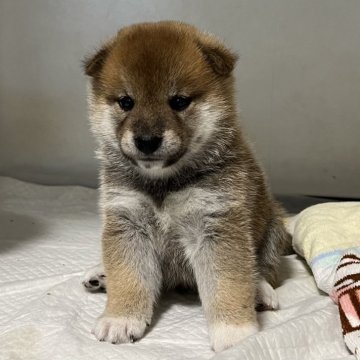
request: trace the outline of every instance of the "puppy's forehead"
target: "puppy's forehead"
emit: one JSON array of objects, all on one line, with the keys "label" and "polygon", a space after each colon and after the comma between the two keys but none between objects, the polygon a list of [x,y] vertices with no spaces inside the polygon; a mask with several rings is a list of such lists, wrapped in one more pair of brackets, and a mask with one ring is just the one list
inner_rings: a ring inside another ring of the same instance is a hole
[{"label": "puppy's forehead", "polygon": [[168,92],[173,88],[174,92],[181,90],[184,88],[200,87],[201,83],[200,79],[206,80],[210,74],[208,67],[196,42],[196,35],[190,32],[181,31],[170,27],[145,27],[136,28],[129,31],[120,32],[115,40],[113,48],[109,56],[105,69],[105,75],[114,88],[119,87],[131,87],[133,91],[139,90],[144,91],[148,90],[154,92],[155,86],[157,92],[162,90]]}]

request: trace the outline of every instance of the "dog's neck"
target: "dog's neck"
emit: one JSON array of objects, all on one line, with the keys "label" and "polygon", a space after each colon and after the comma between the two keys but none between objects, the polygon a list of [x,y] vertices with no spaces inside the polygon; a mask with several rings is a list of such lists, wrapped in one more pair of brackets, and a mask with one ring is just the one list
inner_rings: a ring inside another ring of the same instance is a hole
[{"label": "dog's neck", "polygon": [[99,152],[103,167],[103,181],[127,187],[145,193],[153,198],[154,202],[160,206],[168,193],[178,191],[201,182],[206,178],[222,171],[226,167],[238,162],[242,151],[240,137],[241,139],[240,129],[236,126],[229,128],[223,128],[216,132],[199,153],[196,154],[185,163],[182,167],[172,174],[165,177],[157,177],[149,176],[141,172],[129,159],[125,158],[121,152],[115,151],[110,147],[103,145]]}]

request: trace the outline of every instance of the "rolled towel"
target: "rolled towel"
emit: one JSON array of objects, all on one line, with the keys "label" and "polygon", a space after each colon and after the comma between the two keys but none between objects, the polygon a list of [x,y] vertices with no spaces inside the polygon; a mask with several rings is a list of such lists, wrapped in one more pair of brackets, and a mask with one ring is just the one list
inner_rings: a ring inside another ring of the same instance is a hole
[{"label": "rolled towel", "polygon": [[349,349],[353,353],[360,359],[360,202],[338,202],[321,204],[309,207],[293,218],[288,219],[287,224],[288,231],[292,234],[294,250],[305,259],[311,268],[318,288],[329,294],[339,307],[339,311],[345,342]]}]

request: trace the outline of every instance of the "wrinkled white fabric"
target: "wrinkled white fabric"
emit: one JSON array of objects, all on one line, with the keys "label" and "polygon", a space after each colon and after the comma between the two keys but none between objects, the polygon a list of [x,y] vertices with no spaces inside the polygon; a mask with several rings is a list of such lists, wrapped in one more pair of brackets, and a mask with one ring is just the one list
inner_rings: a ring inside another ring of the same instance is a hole
[{"label": "wrinkled white fabric", "polygon": [[259,320],[263,330],[235,347],[216,355],[210,349],[205,319],[199,302],[195,296],[171,294],[160,301],[153,323],[145,337],[135,344],[115,345],[96,341],[90,332],[93,323],[104,307],[106,294],[92,294],[85,291],[81,284],[84,271],[100,261],[100,235],[101,227],[96,205],[97,191],[80,187],[51,187],[35,185],[0,177],[0,360],[88,360],[111,359],[122,360],[163,359],[272,360],[355,359],[348,352],[343,342],[336,306],[329,297],[320,294],[306,265],[295,255],[284,257],[282,264],[282,285],[276,290],[279,296],[281,309],[277,311],[259,313]]}]

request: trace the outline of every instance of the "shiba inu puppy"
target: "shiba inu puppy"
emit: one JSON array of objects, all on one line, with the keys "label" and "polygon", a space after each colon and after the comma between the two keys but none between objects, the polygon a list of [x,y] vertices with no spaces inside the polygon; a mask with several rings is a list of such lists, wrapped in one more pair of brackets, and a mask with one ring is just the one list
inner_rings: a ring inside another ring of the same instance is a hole
[{"label": "shiba inu puppy", "polygon": [[214,350],[219,351],[234,345],[258,331],[255,308],[256,302],[272,309],[278,306],[274,285],[280,256],[287,243],[287,235],[281,221],[281,210],[269,194],[262,172],[242,136],[235,108],[233,71],[237,57],[213,36],[180,22],[159,22],[138,24],[121,29],[116,36],[85,62],[85,72],[91,79],[89,102],[92,131],[98,141],[98,156],[101,161],[101,208],[103,216],[103,257],[104,269],[88,274],[83,285],[89,288],[107,287],[107,307],[92,331],[98,339],[114,343],[132,342],[142,337],[152,318],[153,308],[161,290],[181,285],[197,289],[207,318],[211,343]]}]

